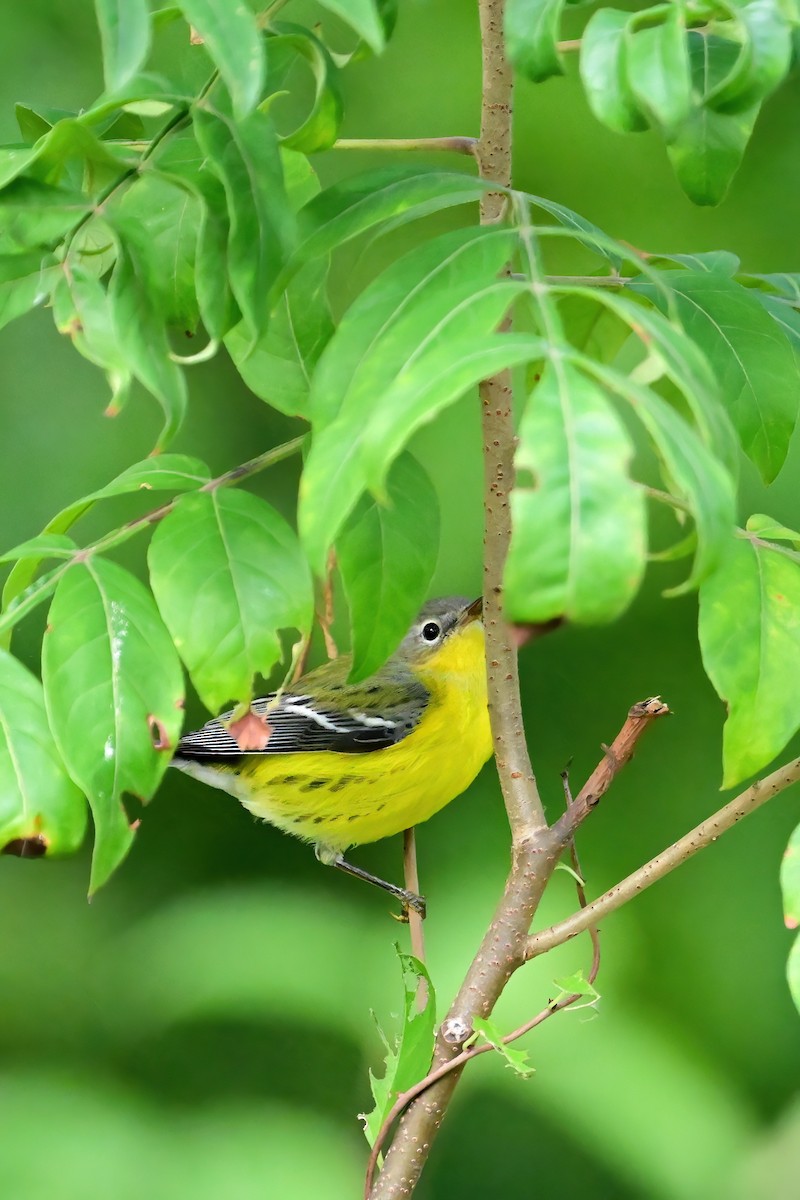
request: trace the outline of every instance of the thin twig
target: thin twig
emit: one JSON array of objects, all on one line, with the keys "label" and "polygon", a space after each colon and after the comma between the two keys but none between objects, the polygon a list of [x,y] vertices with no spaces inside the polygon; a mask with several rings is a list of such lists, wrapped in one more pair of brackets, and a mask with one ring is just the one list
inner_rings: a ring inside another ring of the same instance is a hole
[{"label": "thin twig", "polygon": [[338,139],[331,149],[350,151],[394,151],[411,152],[415,151],[430,152],[448,152],[475,157],[477,142],[477,138],[465,136],[452,136],[448,137],[438,137],[383,139],[364,138],[360,139]]},{"label": "thin twig", "polygon": [[[415,831],[413,827],[404,831],[404,887],[417,895],[421,895],[417,862]],[[408,914],[409,933],[412,954],[424,965],[426,965],[423,917],[418,911],[409,907]],[[428,984],[425,978],[421,977],[418,983],[416,1003],[419,1012],[425,1009],[428,999]]]},{"label": "thin twig", "polygon": [[562,921],[531,936],[528,940],[526,957],[530,959],[561,945],[626,903],[715,841],[736,823],[800,779],[800,758],[796,758],[752,785],[706,820],[583,909]]}]

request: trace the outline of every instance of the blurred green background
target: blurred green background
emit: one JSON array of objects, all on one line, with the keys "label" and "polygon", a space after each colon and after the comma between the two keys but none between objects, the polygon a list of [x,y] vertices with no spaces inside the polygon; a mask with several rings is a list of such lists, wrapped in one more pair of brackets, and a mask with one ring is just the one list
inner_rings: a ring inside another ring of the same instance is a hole
[{"label": "blurred green background", "polygon": [[[308,848],[251,819],[235,802],[175,774],[147,810],[131,858],[89,907],[86,902],[88,855],[60,863],[0,861],[0,1194],[4,1200],[198,1200],[359,1196],[365,1149],[355,1115],[370,1104],[366,1069],[382,1059],[371,1009],[390,1032],[402,997],[393,941],[406,939],[382,897],[318,865]],[[789,832],[800,817],[800,791],[783,796],[604,925],[600,1010],[564,1013],[527,1039],[536,1075],[524,1083],[487,1055],[464,1078],[419,1191],[422,1200],[519,1200],[546,1195],[593,1200],[780,1200],[797,1197],[800,1171],[800,1024],[783,980],[789,936],[781,920],[777,867]],[[633,609],[611,629],[565,629],[522,654],[523,691],[531,750],[551,814],[559,810],[563,765],[581,782],[633,702],[660,692],[677,715],[657,727],[580,837],[590,892],[599,893],[719,805],[721,708],[702,672],[696,641],[696,598],[661,599],[674,570],[658,566]],[[653,251],[734,250],[752,271],[800,270],[797,224],[800,165],[796,78],[766,105],[742,171],[719,210],[695,210],[681,194],[655,136],[617,137],[594,123],[571,68],[566,78],[517,89],[516,183],[576,209],[614,235]],[[55,333],[49,312],[37,312],[0,333],[2,545],[34,535],[54,511],[148,453],[158,428],[156,405],[140,394],[114,422],[104,419],[105,381]],[[397,34],[384,58],[358,64],[345,74],[346,137],[475,134],[479,108],[478,30],[472,2],[403,3]],[[487,923],[506,871],[509,835],[493,772],[489,766],[469,792],[419,832],[421,875],[429,903],[429,963],[444,1012]],[[30,0],[5,12],[0,136],[15,140],[14,100],[78,108],[102,90],[92,4]],[[440,485],[445,540],[433,591],[477,593],[480,585],[480,466],[477,403],[471,395],[418,437],[414,448]],[[221,470],[286,437],[292,425],[251,396],[225,361],[193,369],[191,417],[176,446]],[[497,1018],[509,1029],[543,1006],[557,977],[589,962],[590,948],[579,940],[516,976]],[[798,525],[798,447],[768,496],[745,464],[745,506]],[[286,464],[254,485],[286,511],[292,511],[297,465]],[[356,861],[391,879],[401,875],[401,846],[386,842],[357,852]],[[338,305],[375,266],[376,251],[337,263]],[[559,873],[540,917],[545,924],[567,913],[574,902],[570,879]],[[372,164],[334,152],[317,164],[325,178]],[[17,652],[34,667],[41,624],[18,633]],[[143,546],[131,546],[124,561],[141,567]],[[130,512],[124,501],[102,520]],[[195,701],[188,720],[204,719]]]}]

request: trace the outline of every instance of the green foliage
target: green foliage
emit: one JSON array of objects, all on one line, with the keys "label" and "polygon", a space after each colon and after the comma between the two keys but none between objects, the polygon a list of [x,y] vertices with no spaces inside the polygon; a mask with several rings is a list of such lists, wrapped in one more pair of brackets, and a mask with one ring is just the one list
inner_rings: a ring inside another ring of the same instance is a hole
[{"label": "green foliage", "polygon": [[[783,900],[784,918],[787,929],[796,930],[800,924],[800,826],[794,830],[785,851],[781,866],[780,878]],[[787,965],[787,977],[791,994],[796,1006],[800,1009],[800,937],[796,937],[789,954]]]},{"label": "green foliage", "polygon": [[504,1058],[507,1066],[511,1068],[516,1075],[523,1079],[529,1078],[534,1073],[534,1068],[530,1066],[528,1052],[516,1048],[505,1041],[504,1036],[496,1024],[487,1018],[482,1018],[477,1016],[473,1018],[473,1027],[476,1035],[492,1045]]}]

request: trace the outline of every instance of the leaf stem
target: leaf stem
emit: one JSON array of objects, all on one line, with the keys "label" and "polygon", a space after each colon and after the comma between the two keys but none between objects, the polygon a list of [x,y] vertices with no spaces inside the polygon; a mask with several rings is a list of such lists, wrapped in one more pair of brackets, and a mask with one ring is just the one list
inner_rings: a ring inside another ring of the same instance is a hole
[{"label": "leaf stem", "polygon": [[475,137],[459,136],[443,137],[384,139],[338,139],[331,148],[335,150],[378,151],[429,151],[450,152],[475,157],[478,141]]}]

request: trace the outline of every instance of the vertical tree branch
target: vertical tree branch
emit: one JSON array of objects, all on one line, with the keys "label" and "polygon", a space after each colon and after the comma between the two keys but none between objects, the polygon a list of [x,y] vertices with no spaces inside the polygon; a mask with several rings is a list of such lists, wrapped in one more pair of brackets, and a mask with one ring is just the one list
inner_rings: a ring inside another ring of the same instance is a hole
[{"label": "vertical tree branch", "polygon": [[[404,831],[404,885],[406,890],[421,895],[417,862],[415,831],[413,827]],[[420,913],[410,907],[407,910],[411,950],[412,954],[425,965],[424,921]],[[428,984],[425,978],[421,977],[418,984],[416,1000],[417,1008],[421,1011],[425,1008],[428,998]]]}]

